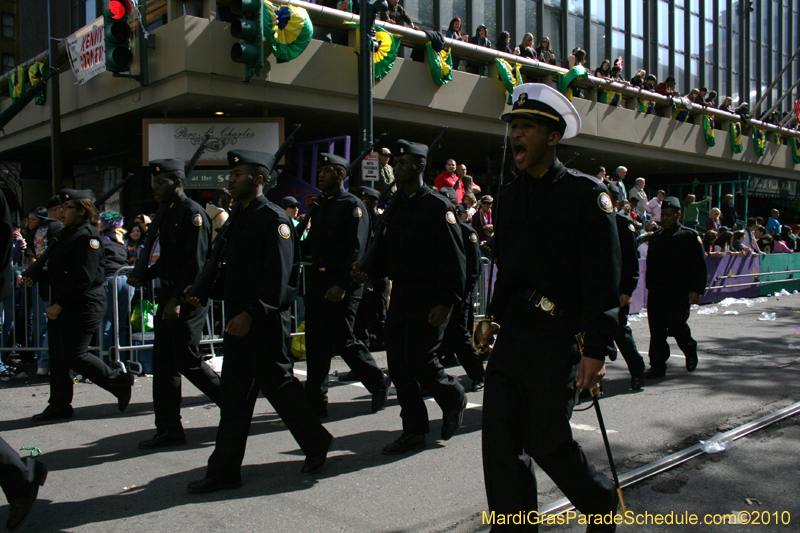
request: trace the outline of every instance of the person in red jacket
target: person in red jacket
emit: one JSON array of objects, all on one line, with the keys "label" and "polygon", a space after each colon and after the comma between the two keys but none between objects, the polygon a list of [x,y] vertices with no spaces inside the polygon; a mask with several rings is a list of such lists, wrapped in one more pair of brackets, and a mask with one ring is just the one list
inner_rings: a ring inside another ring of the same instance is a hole
[{"label": "person in red jacket", "polygon": [[454,189],[458,199],[458,203],[462,203],[465,190],[462,182],[456,173],[457,165],[455,159],[449,159],[446,163],[444,171],[435,178],[434,182],[434,186],[439,192],[443,187],[445,188],[449,187]]}]

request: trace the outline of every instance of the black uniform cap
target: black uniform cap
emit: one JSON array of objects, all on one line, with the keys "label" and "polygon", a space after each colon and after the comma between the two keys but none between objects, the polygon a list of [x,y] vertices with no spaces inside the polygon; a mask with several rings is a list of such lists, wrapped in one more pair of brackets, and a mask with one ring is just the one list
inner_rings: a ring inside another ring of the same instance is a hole
[{"label": "black uniform cap", "polygon": [[423,144],[406,141],[401,139],[396,142],[396,152],[398,156],[407,155],[414,155],[427,159],[428,151],[428,146]]},{"label": "black uniform cap", "polygon": [[342,167],[346,170],[349,166],[349,162],[345,158],[329,153],[319,153],[319,162],[322,166],[333,165],[337,165]]},{"label": "black uniform cap", "polygon": [[67,189],[63,189],[59,192],[59,196],[62,204],[68,200],[87,199],[93,199],[94,195],[92,190],[88,189],[84,190]]},{"label": "black uniform cap", "polygon": [[[241,165],[257,165],[265,167],[269,171],[271,172],[276,162],[273,154],[248,150],[230,150],[228,153],[228,163],[231,168]],[[268,176],[264,176],[265,180]]]},{"label": "black uniform cap", "polygon": [[185,161],[178,159],[160,159],[150,161],[151,174],[155,176],[163,173],[167,173],[175,171],[185,171]]},{"label": "black uniform cap", "polygon": [[373,188],[366,186],[360,186],[358,193],[358,197],[362,199],[367,198],[371,198],[377,201],[380,199],[380,192]]},{"label": "black uniform cap", "polygon": [[46,206],[48,210],[52,208],[57,207],[61,205],[61,201],[59,196],[54,196],[52,197],[51,197]]},{"label": "black uniform cap", "polygon": [[284,197],[281,201],[281,206],[284,210],[288,207],[298,205],[299,207],[299,202],[295,197],[291,196],[286,196],[288,197]]},{"label": "black uniform cap", "polygon": [[681,204],[679,199],[675,197],[665,197],[661,204],[661,209],[672,208],[679,210],[681,210]]}]

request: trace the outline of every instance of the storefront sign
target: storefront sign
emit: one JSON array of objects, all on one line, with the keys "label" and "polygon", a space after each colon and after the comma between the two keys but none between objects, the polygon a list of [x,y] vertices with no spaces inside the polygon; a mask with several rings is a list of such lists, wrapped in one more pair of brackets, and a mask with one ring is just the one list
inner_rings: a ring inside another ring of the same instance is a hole
[{"label": "storefront sign", "polygon": [[217,189],[227,187],[230,173],[228,170],[207,170],[205,171],[192,171],[187,177],[187,181],[185,189]]},{"label": "storefront sign", "polygon": [[763,195],[772,197],[787,198],[794,198],[797,192],[797,182],[794,180],[779,178],[752,176],[749,177],[749,193],[755,195]]},{"label": "storefront sign", "polygon": [[104,32],[103,18],[99,17],[91,23],[65,39],[65,43],[71,67],[80,85],[91,79],[98,74],[106,71],[105,63]]},{"label": "storefront sign", "polygon": [[260,118],[256,119],[143,119],[144,140],[142,165],[147,166],[150,160],[172,158],[190,160],[201,143],[204,136],[209,135],[205,153],[199,159],[198,166],[227,166],[227,153],[231,150],[251,150],[275,154],[283,141],[284,131],[283,118]]},{"label": "storefront sign", "polygon": [[380,169],[378,156],[378,152],[372,152],[366,156],[362,162],[362,181],[378,181],[380,177]]}]

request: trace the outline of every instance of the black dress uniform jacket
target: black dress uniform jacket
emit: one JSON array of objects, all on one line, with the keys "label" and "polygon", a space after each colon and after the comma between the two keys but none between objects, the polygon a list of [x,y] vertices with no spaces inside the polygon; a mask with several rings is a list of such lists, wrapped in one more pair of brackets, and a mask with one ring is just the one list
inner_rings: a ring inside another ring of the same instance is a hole
[{"label": "black dress uniform jacket", "polygon": [[67,313],[85,298],[86,293],[95,293],[104,295],[102,307],[104,309],[105,294],[102,286],[105,281],[104,239],[89,221],[84,221],[70,228],[66,228],[60,233],[56,242],[50,244],[53,248],[47,266],[48,279],[51,285],[51,304],[58,304],[63,308],[62,313]]},{"label": "black dress uniform jacket", "polygon": [[704,252],[701,238],[698,233],[689,228],[680,225],[672,230],[661,228],[651,236],[648,251],[646,277],[646,283],[648,290],[671,289],[682,291],[685,296],[690,292],[696,292],[702,295],[705,291],[707,271]]},{"label": "black dress uniform jacket", "polygon": [[[498,272],[490,312],[501,325],[507,319],[519,319],[522,313],[507,313],[510,307],[518,308],[524,291],[535,290],[559,306],[565,317],[559,318],[538,312],[535,324],[528,320],[521,326],[539,329],[570,328],[585,335],[585,356],[601,360],[614,353],[613,341],[618,325],[620,262],[619,242],[607,189],[590,176],[566,168],[557,160],[547,173],[536,181],[524,173],[509,183],[500,193],[494,248]],[[541,232],[546,228],[552,228],[556,220],[558,232],[564,235],[583,235],[582,239],[544,239]]]},{"label": "black dress uniform jacket", "polygon": [[636,231],[633,220],[628,216],[620,212],[616,212],[616,221],[621,252],[621,275],[619,289],[620,294],[632,295],[638,285],[639,275],[639,260],[637,243],[636,238]]},{"label": "black dress uniform jacket", "polygon": [[102,236],[102,240],[105,248],[105,276],[110,277],[114,275],[116,271],[123,267],[128,266],[127,250],[126,246],[105,236]]}]

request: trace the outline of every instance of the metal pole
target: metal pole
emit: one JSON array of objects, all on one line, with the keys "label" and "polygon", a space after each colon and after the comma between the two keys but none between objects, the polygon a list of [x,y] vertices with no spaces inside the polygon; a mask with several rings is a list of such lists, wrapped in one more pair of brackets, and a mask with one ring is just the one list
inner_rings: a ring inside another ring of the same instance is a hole
[{"label": "metal pole", "polygon": [[148,61],[147,40],[145,37],[145,26],[147,14],[146,13],[146,2],[140,2],[138,7],[140,15],[139,20],[139,24],[138,39],[139,43],[140,77],[139,81],[141,86],[149,86],[149,74]]},{"label": "metal pole", "polygon": [[[358,84],[359,124],[358,143],[360,153],[367,149],[372,143],[373,139],[373,82],[374,78],[373,51],[375,31],[374,21],[376,12],[371,2],[367,0],[361,2],[362,12],[360,19],[360,41],[358,65]],[[351,190],[359,183],[350,183]],[[358,171],[358,182],[362,176]]]},{"label": "metal pole", "polygon": [[[55,75],[50,79],[51,141],[51,194],[55,195],[62,187],[62,161],[61,138],[61,116],[60,103],[59,76]],[[48,57],[50,66],[57,66],[58,56],[58,43],[53,37],[56,30],[56,14],[54,8],[55,2],[48,0]]]},{"label": "metal pole", "polygon": [[762,96],[751,110],[751,115],[755,116],[757,111],[770,92],[778,82],[789,67],[800,53],[800,46],[789,60],[775,79],[771,84],[766,90]]},{"label": "metal pole", "polygon": [[775,103],[763,116],[769,116],[770,113],[775,110],[786,97],[791,95],[792,91],[800,85],[800,79],[798,79],[791,88],[786,91]]}]

